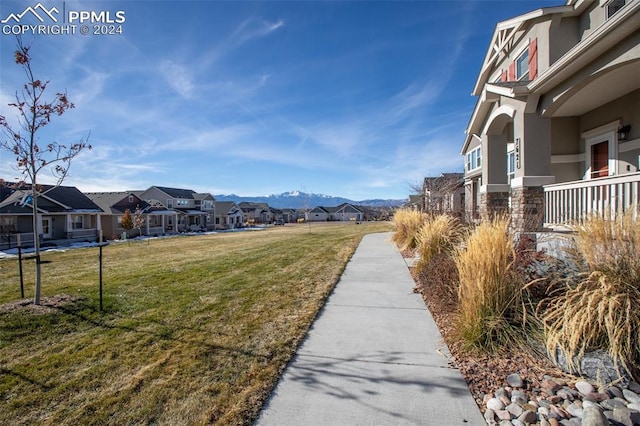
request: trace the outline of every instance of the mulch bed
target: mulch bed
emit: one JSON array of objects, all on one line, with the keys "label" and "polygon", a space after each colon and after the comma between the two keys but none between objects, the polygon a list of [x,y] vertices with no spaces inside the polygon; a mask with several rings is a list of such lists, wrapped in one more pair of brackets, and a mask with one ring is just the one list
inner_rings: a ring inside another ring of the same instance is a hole
[{"label": "mulch bed", "polygon": [[[568,376],[556,367],[545,356],[536,356],[533,351],[527,351],[515,346],[498,353],[487,354],[467,349],[454,335],[452,326],[456,321],[457,298],[455,291],[439,284],[442,280],[452,279],[451,274],[455,274],[455,266],[444,261],[435,263],[434,267],[425,270],[418,276],[412,271],[416,283],[415,292],[421,294],[435,321],[452,355],[453,365],[461,371],[478,406],[484,411],[483,397],[494,392],[499,388],[507,386],[506,377],[513,373],[518,373],[526,384],[528,389],[539,387],[545,375],[561,378]],[[406,257],[412,257],[413,253],[409,251],[401,253]]]}]

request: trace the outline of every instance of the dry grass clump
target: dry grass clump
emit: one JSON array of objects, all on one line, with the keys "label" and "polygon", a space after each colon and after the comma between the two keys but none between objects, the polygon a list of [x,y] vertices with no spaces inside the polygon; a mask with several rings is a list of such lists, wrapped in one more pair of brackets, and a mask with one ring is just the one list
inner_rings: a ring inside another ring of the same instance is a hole
[{"label": "dry grass clump", "polygon": [[549,353],[555,357],[557,347],[567,354],[569,366],[576,371],[575,359],[579,359],[589,350],[602,349],[609,353],[617,365],[633,375],[637,375],[640,362],[640,263],[640,225],[632,220],[631,213],[621,217],[608,218],[594,215],[578,227],[575,239],[575,252],[587,266],[588,272],[563,280],[565,291],[542,302],[540,316],[545,326],[546,346]]},{"label": "dry grass clump", "polygon": [[463,236],[462,227],[457,219],[448,215],[435,215],[427,218],[419,229],[416,236],[417,253],[420,255],[420,260],[416,266],[419,273],[436,255],[443,254],[451,254],[460,242]]},{"label": "dry grass clump", "polygon": [[469,346],[485,350],[496,350],[503,347],[516,344],[524,339],[518,324],[522,317],[521,300],[522,284],[517,275],[514,264],[515,254],[507,218],[498,217],[493,220],[484,222],[476,228],[469,236],[464,247],[458,249],[455,258],[460,280],[458,292],[459,306],[459,314],[455,333]]},{"label": "dry grass clump", "polygon": [[416,247],[417,242],[416,238],[418,231],[426,219],[426,215],[419,211],[407,208],[403,208],[396,211],[393,218],[393,222],[396,228],[396,231],[393,236],[393,241],[399,246],[400,250],[412,249]]}]

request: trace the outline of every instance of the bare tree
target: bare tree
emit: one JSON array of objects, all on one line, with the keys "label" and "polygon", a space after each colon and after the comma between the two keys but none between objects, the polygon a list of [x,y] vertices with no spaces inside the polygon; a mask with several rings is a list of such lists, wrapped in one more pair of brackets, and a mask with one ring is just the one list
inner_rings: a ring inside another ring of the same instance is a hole
[{"label": "bare tree", "polygon": [[67,176],[72,159],[86,148],[91,149],[87,142],[89,135],[76,143],[65,145],[54,141],[46,144],[41,144],[37,135],[39,130],[48,125],[53,117],[60,116],[70,109],[74,109],[74,104],[69,101],[66,92],[58,92],[48,100],[44,97],[49,82],[35,78],[32,68],[31,46],[26,46],[19,37],[14,57],[15,61],[25,72],[27,81],[15,95],[15,102],[7,104],[16,109],[18,126],[13,126],[0,114],[0,124],[7,139],[0,142],[0,147],[8,150],[15,155],[18,170],[22,175],[21,186],[31,190],[30,202],[33,213],[33,225],[35,256],[35,289],[34,304],[40,305],[41,271],[38,211],[38,199],[41,189],[38,185],[38,174],[45,169],[49,169],[57,181],[56,186],[60,185]]},{"label": "bare tree", "polygon": [[458,212],[454,203],[454,195],[461,185],[462,173],[443,173],[439,176],[435,177],[428,177],[424,178],[422,185],[411,185],[411,189],[420,197],[421,210],[427,213],[432,213],[437,214]]}]

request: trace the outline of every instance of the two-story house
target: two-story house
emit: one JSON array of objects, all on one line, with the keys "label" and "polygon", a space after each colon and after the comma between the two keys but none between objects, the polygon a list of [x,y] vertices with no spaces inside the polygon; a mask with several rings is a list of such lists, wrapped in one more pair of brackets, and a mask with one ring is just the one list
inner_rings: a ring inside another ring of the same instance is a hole
[{"label": "two-story house", "polygon": [[489,217],[498,212],[510,212],[514,228],[525,231],[536,231],[548,226],[580,220],[584,215],[607,208],[622,210],[638,202],[640,139],[640,0],[568,0],[564,5],[539,9],[497,24],[473,91],[478,100],[470,118],[461,152],[465,159],[465,208],[467,217]]},{"label": "two-story house", "polygon": [[183,189],[158,186],[152,186],[144,191],[133,191],[138,197],[146,202],[153,208],[155,208],[154,214],[161,216],[161,227],[166,232],[176,232],[197,231],[213,229],[215,213],[214,211],[215,201],[212,195],[208,194],[201,194],[189,189]]}]

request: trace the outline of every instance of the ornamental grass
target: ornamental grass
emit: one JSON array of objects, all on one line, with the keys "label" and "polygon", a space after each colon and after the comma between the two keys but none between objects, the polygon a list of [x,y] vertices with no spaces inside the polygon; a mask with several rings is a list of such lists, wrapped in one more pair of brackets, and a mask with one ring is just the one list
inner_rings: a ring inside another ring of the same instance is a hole
[{"label": "ornamental grass", "polygon": [[456,247],[461,241],[463,237],[463,229],[457,218],[447,215],[434,215],[426,218],[424,222],[417,232],[416,238],[417,252],[420,256],[420,259],[416,266],[417,273],[420,273],[425,267],[429,263],[438,255],[442,254],[447,255],[452,255]]},{"label": "ornamental grass", "polygon": [[393,222],[396,228],[396,231],[393,236],[393,240],[398,246],[402,250],[412,249],[416,248],[417,242],[417,234],[420,228],[426,219],[426,215],[419,211],[407,208],[403,208],[396,211],[393,218]]},{"label": "ornamental grass", "polygon": [[455,259],[460,281],[458,290],[459,310],[458,320],[455,326],[456,335],[468,346],[487,351],[493,351],[522,342],[523,336],[521,325],[522,313],[522,304],[521,300],[522,284],[516,271],[514,260],[515,256],[512,236],[509,230],[509,222],[507,218],[499,217],[491,221],[483,222],[469,235],[464,245],[456,250]]},{"label": "ornamental grass", "polygon": [[633,220],[633,211],[623,216],[608,217],[592,216],[576,229],[574,253],[585,265],[586,272],[562,280],[560,290],[539,305],[539,315],[544,324],[547,350],[554,358],[558,347],[566,354],[570,369],[579,371],[576,361],[589,351],[600,349],[609,353],[618,367],[637,377],[640,363],[640,273],[640,225]]}]

